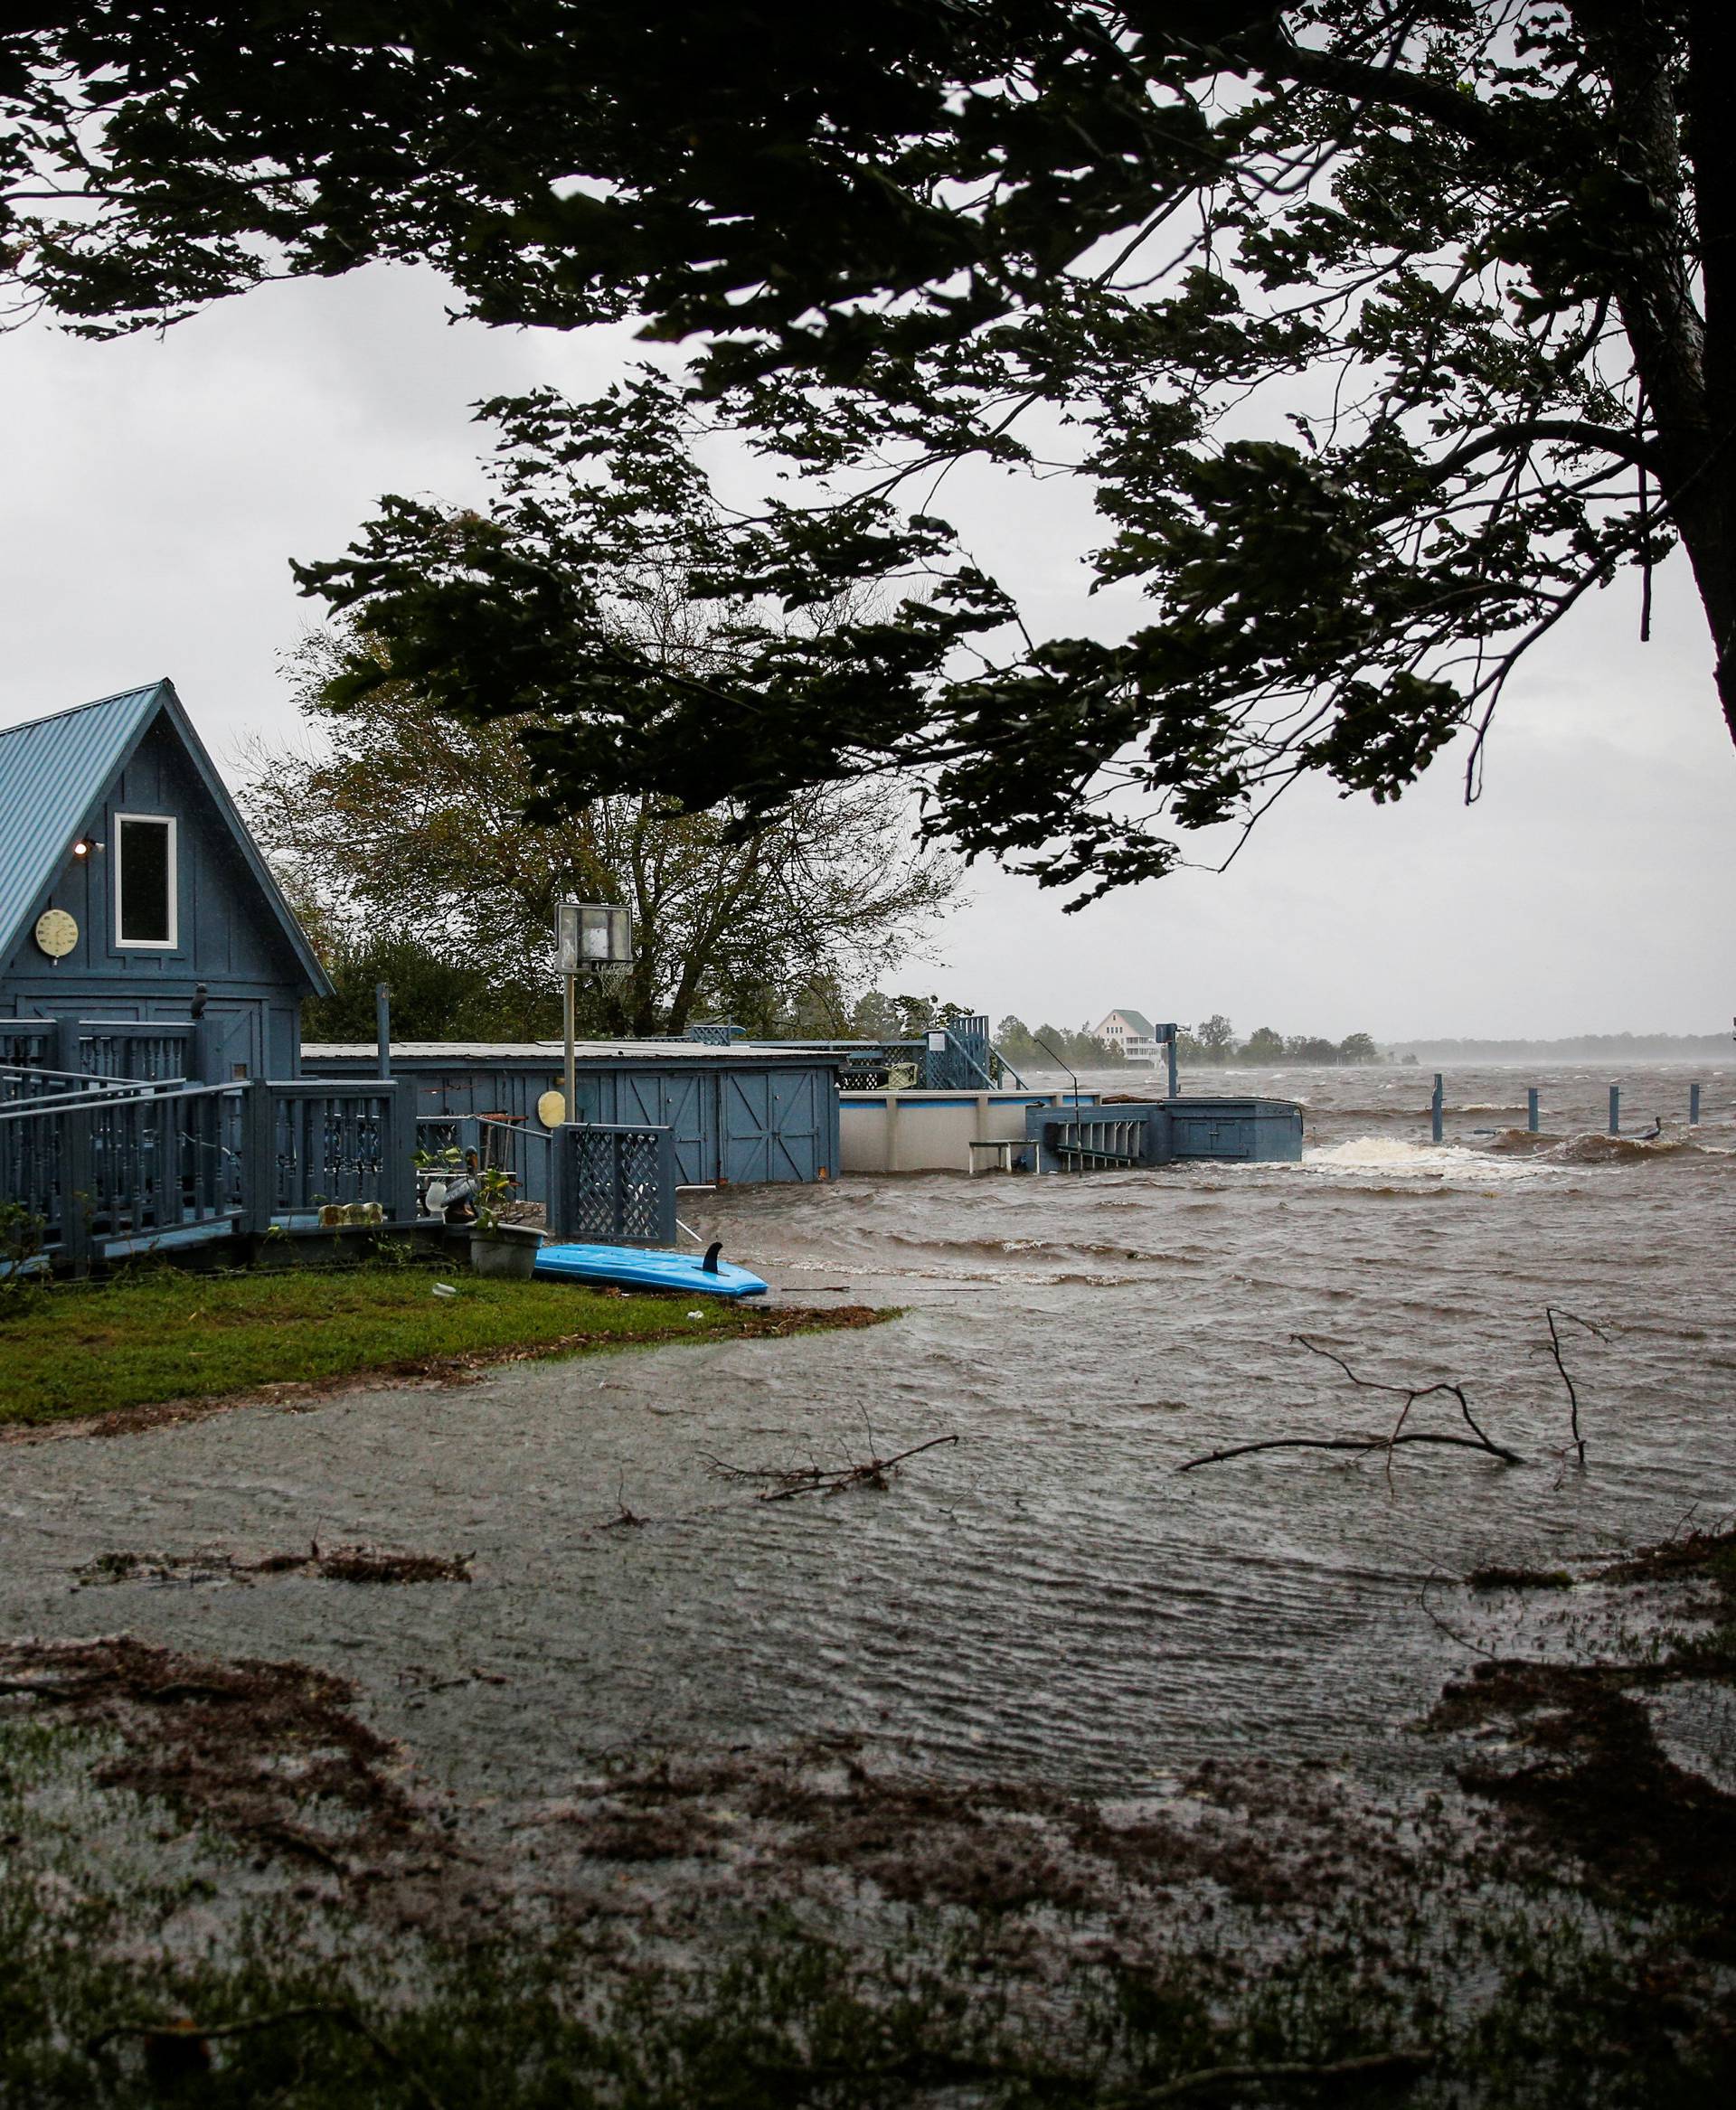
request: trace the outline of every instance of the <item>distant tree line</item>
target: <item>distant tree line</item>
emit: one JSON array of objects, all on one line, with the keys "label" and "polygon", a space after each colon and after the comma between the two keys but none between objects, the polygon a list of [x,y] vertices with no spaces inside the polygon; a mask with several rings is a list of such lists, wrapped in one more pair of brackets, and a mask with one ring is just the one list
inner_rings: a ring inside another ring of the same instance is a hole
[{"label": "distant tree line", "polygon": [[1125,1060],[1118,1044],[1081,1030],[1073,1031],[1045,1022],[1033,1031],[1014,1015],[1002,1019],[993,1033],[994,1044],[1014,1067],[1042,1068],[1057,1060],[1075,1069],[1122,1067]]},{"label": "distant tree line", "polygon": [[1238,1041],[1231,1021],[1222,1014],[1214,1014],[1194,1028],[1180,1028],[1178,1037],[1179,1059],[1184,1063],[1270,1065],[1284,1063],[1315,1066],[1343,1066],[1372,1063],[1382,1060],[1382,1051],[1371,1036],[1363,1032],[1352,1033],[1340,1041],[1312,1035],[1283,1035],[1269,1026],[1260,1027],[1245,1041]]},{"label": "distant tree line", "polygon": [[[1244,1041],[1239,1041],[1230,1019],[1215,1013],[1197,1026],[1178,1029],[1178,1060],[1184,1065],[1272,1065],[1279,1063],[1333,1066],[1371,1063],[1382,1059],[1381,1050],[1367,1033],[1353,1033],[1341,1041],[1308,1035],[1282,1035],[1268,1026],[1258,1029]],[[1119,1045],[1082,1030],[1072,1031],[1046,1023],[1033,1031],[1014,1014],[1001,1019],[994,1035],[995,1045],[1014,1066],[1042,1067],[1057,1060],[1076,1069],[1116,1068],[1125,1064]]]}]

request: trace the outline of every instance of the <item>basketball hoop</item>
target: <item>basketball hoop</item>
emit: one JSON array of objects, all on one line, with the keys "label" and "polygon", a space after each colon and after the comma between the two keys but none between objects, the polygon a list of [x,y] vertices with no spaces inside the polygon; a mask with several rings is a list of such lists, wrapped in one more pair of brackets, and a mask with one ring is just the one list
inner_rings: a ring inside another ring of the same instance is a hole
[{"label": "basketball hoop", "polygon": [[564,1074],[565,1117],[572,1120],[576,1103],[576,986],[580,975],[592,975],[607,991],[618,992],[630,978],[635,955],[631,910],[619,905],[561,900],[556,906],[555,930],[558,970],[563,978]]}]

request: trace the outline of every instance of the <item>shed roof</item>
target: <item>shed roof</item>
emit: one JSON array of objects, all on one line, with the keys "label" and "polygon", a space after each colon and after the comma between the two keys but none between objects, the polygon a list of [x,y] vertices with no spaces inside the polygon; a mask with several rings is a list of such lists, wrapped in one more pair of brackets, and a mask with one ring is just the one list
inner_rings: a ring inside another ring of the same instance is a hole
[{"label": "shed roof", "polygon": [[[580,1041],[575,1043],[575,1059],[581,1063],[631,1061],[655,1065],[692,1061],[761,1067],[775,1063],[813,1067],[834,1066],[844,1058],[831,1050],[801,1050],[774,1043],[735,1042],[729,1046],[681,1040]],[[564,1058],[564,1043],[559,1041],[513,1042],[392,1041],[392,1060],[428,1066],[476,1067],[493,1063],[527,1061],[558,1069]],[[302,1050],[304,1065],[376,1061],[375,1042],[308,1043]]]},{"label": "shed roof", "polygon": [[331,984],[259,852],[228,790],[167,678],[0,730],[0,960],[11,954],[24,926],[52,883],[92,806],[160,716],[167,718],[306,975],[316,994],[330,994]]}]

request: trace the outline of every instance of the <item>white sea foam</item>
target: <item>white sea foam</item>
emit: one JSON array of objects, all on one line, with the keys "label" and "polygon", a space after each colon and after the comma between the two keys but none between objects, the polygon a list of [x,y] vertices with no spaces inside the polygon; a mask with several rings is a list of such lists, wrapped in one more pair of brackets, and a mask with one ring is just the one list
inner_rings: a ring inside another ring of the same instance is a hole
[{"label": "white sea foam", "polygon": [[1300,1165],[1303,1172],[1381,1180],[1442,1181],[1483,1186],[1539,1177],[1534,1161],[1505,1159],[1463,1146],[1413,1143],[1389,1137],[1368,1135],[1353,1137],[1338,1144],[1306,1150]]}]

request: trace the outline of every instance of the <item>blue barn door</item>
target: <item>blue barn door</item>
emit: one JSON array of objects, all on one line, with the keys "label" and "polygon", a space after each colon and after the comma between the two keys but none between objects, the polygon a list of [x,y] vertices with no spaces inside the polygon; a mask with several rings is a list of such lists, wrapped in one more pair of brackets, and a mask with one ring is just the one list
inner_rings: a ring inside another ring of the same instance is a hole
[{"label": "blue barn door", "polygon": [[730,1069],[720,1075],[720,1179],[729,1182],[760,1183],[773,1177],[770,1168],[773,1118],[769,1074],[763,1070],[737,1071]]},{"label": "blue barn door", "polygon": [[657,1074],[623,1070],[615,1076],[614,1106],[609,1118],[619,1125],[664,1126],[664,1079]]},{"label": "blue barn door", "polygon": [[829,1126],[822,1108],[821,1087],[829,1088],[829,1075],[813,1069],[770,1072],[772,1117],[769,1140],[769,1179],[810,1182],[816,1178],[818,1167],[826,1162],[826,1145]]},{"label": "blue barn door", "polygon": [[1255,1130],[1252,1118],[1233,1115],[1212,1115],[1202,1116],[1173,1116],[1174,1155],[1199,1159],[1245,1159],[1254,1157]]},{"label": "blue barn door", "polygon": [[228,1004],[212,1003],[205,1014],[211,1024],[212,1076],[203,1080],[209,1083],[230,1082],[238,1077],[259,1078],[268,1075],[261,1010],[258,1004]]},{"label": "blue barn door", "polygon": [[712,1079],[709,1073],[695,1070],[690,1073],[671,1072],[656,1081],[661,1085],[659,1125],[671,1128],[677,1184],[708,1185],[716,1180],[719,1171]]},{"label": "blue barn door", "polygon": [[722,1176],[731,1182],[761,1183],[815,1181],[820,1165],[829,1163],[829,1111],[822,1094],[830,1085],[830,1072],[799,1069],[731,1071],[722,1071],[720,1082]]}]

